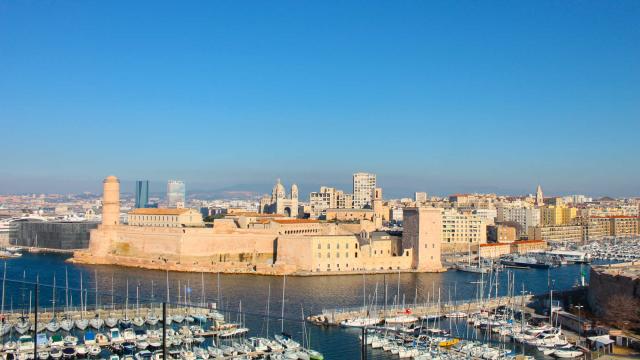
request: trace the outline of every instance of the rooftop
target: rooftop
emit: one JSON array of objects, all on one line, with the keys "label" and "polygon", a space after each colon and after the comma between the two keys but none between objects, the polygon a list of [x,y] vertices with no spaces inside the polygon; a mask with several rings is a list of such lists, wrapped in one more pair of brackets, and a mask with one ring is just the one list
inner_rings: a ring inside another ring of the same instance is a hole
[{"label": "rooftop", "polygon": [[192,209],[184,208],[137,208],[127,213],[133,215],[179,215],[190,211]]},{"label": "rooftop", "polygon": [[275,219],[271,221],[273,221],[280,224],[296,224],[315,223],[320,223],[320,221],[311,219]]}]

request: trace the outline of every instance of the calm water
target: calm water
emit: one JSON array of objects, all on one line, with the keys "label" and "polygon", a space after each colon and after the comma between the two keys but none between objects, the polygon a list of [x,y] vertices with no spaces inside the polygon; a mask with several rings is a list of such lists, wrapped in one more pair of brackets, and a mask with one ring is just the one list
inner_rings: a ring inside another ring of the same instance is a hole
[{"label": "calm water", "polygon": [[[28,307],[30,287],[10,280],[34,281],[38,275],[41,284],[52,284],[55,273],[57,286],[65,287],[65,268],[68,274],[70,288],[79,288],[81,275],[89,302],[91,307],[95,302],[96,273],[99,293],[98,298],[99,304],[110,304],[112,281],[114,285],[117,303],[124,303],[127,278],[129,282],[130,305],[135,306],[137,287],[143,300],[151,298],[152,280],[154,284],[154,297],[158,302],[166,299],[166,272],[110,266],[92,266],[68,264],[66,255],[26,253],[20,258],[7,261],[7,277],[5,301],[5,309]],[[172,302],[177,302],[179,280],[183,298],[186,285],[191,303],[202,303],[202,283],[204,278],[204,294],[206,302],[215,302],[220,299],[220,308],[227,310],[231,320],[237,320],[240,303],[246,321],[253,334],[265,335],[267,326],[266,312],[268,295],[271,287],[269,334],[279,333],[281,326],[280,316],[282,303],[283,278],[270,276],[199,274],[169,272],[169,295]],[[324,308],[362,306],[363,301],[363,286],[366,290],[368,301],[378,284],[378,303],[383,304],[383,275],[346,275],[319,277],[286,277],[284,330],[297,338],[302,332],[302,310],[305,315],[320,313]],[[418,302],[424,302],[441,288],[443,302],[450,298],[467,299],[476,298],[479,275],[454,271],[437,274],[386,274],[388,289],[388,303],[392,304],[399,291],[401,302],[412,303],[416,297]],[[321,351],[327,359],[356,359],[360,358],[359,331],[354,329],[324,328],[307,324],[306,328],[310,335],[312,347]],[[574,265],[548,270],[511,270],[515,275],[516,288],[521,289],[523,282],[527,291],[538,293],[547,292],[550,278],[556,290],[571,288],[580,278],[580,266]],[[52,288],[41,287],[39,304],[48,307],[52,305]],[[57,307],[65,304],[65,291],[59,288],[56,295]],[[387,359],[383,352],[374,351],[369,354],[371,359]],[[72,290],[71,297],[75,306],[79,303],[80,292]],[[506,282],[500,285],[500,294],[506,294]]]}]

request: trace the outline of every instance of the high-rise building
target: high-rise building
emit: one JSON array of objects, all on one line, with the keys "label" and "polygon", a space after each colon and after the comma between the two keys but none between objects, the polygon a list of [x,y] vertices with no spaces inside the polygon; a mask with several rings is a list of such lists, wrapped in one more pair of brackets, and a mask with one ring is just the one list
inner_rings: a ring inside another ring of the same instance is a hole
[{"label": "high-rise building", "polygon": [[167,186],[167,199],[169,208],[183,208],[185,205],[185,185],[183,181],[177,180],[169,180]]},{"label": "high-rise building", "polygon": [[371,206],[375,188],[376,188],[376,174],[364,173],[361,172],[353,174],[353,196],[354,208],[363,208],[366,206]]},{"label": "high-rise building", "polygon": [[427,193],[425,192],[415,192],[414,199],[414,201],[419,203],[422,202],[426,202],[427,200]]},{"label": "high-rise building", "polygon": [[136,180],[135,199],[135,208],[144,208],[148,206],[149,200],[149,180]]}]

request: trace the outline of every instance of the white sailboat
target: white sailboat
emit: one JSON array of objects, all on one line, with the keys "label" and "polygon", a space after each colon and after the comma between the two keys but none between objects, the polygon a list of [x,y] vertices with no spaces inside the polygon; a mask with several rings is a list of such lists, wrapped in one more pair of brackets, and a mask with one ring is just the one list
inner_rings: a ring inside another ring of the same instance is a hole
[{"label": "white sailboat", "polygon": [[93,328],[97,330],[99,330],[104,324],[104,320],[100,318],[100,315],[98,311],[99,307],[98,298],[99,300],[98,293],[98,277],[97,270],[95,270],[95,276],[94,274],[95,280],[95,314],[93,318],[89,320],[89,325]]},{"label": "white sailboat", "polygon": [[[114,328],[118,323],[118,319],[112,314],[114,313],[110,313],[104,321],[106,326],[109,328]],[[114,281],[113,276],[112,274],[111,285],[111,311],[115,311],[114,296]]]},{"label": "white sailboat", "polygon": [[83,277],[81,273],[80,282],[80,314],[81,318],[76,320],[75,323],[76,327],[81,330],[85,330],[87,328],[88,324],[88,320],[84,318],[84,317],[86,302],[85,296],[83,294],[84,289],[83,288]]},{"label": "white sailboat", "polygon": [[56,316],[55,312],[56,296],[55,292],[56,286],[56,281],[55,272],[53,276],[52,298],[52,312],[53,316],[51,320],[46,324],[46,329],[51,332],[57,332],[60,328],[60,324],[57,319]]},{"label": "white sailboat", "polygon": [[140,284],[138,283],[136,287],[136,315],[131,321],[134,326],[141,327],[144,325],[145,321],[140,315],[139,300],[139,288]]}]

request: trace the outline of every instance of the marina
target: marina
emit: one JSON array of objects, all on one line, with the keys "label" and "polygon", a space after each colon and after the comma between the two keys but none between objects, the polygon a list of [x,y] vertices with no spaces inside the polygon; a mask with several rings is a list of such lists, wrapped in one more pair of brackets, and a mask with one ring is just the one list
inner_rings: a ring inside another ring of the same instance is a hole
[{"label": "marina", "polygon": [[[369,306],[376,301],[375,296],[378,287],[376,309],[384,309],[384,275],[344,275],[337,283],[334,277],[287,277],[284,303],[282,296],[283,278],[241,275],[204,275],[145,270],[130,271],[130,269],[114,266],[82,266],[64,263],[66,256],[61,254],[40,254],[24,253],[22,257],[7,261],[7,279],[24,279],[28,285],[7,280],[5,313],[11,324],[20,317],[23,298],[25,312],[29,313],[29,291],[33,299],[33,286],[37,276],[41,284],[40,303],[43,313],[41,323],[45,323],[52,318],[53,277],[56,276],[56,314],[62,323],[65,304],[65,271],[73,288],[69,290],[70,305],[67,311],[71,320],[87,319],[91,331],[91,320],[96,314],[96,282],[98,286],[98,316],[105,321],[110,312],[117,317],[123,317],[123,307],[129,302],[128,319],[133,322],[136,312],[136,296],[140,297],[139,312],[143,321],[152,306],[159,318],[161,313],[161,301],[166,300],[166,279],[169,274],[169,301],[168,316],[186,316],[182,309],[190,303],[194,311],[206,313],[213,309],[224,315],[227,323],[241,323],[248,329],[243,338],[266,337],[269,328],[269,339],[274,340],[273,334],[289,333],[295,341],[302,344],[306,334],[310,348],[317,350],[326,358],[359,358],[361,350],[360,330],[337,326],[303,326],[301,308],[308,314],[331,314],[333,309],[360,311],[365,300]],[[452,328],[451,337],[465,338],[467,318],[455,318],[457,312],[468,314],[473,312],[468,305],[478,301],[477,291],[481,274],[449,271],[441,274],[411,274],[387,275],[388,289],[387,311],[400,322],[409,320],[415,314],[398,314],[394,309],[405,308],[394,304],[394,298],[405,298],[407,305],[417,298],[417,304],[425,305],[424,314],[434,311],[434,295],[441,288],[441,313],[450,315],[441,319],[441,328]],[[518,286],[524,278],[535,279],[526,283],[528,291],[535,294],[547,291],[547,270],[528,269],[510,269]],[[580,276],[579,266],[564,266],[552,269],[556,289],[571,288]],[[366,349],[369,359],[386,359],[398,356],[370,346]],[[491,283],[493,289],[497,283],[499,298],[495,303],[509,303],[505,297],[508,291],[506,282]],[[209,320],[202,328],[206,342],[216,339],[214,334],[209,337],[213,323]],[[17,341],[20,335],[14,329],[2,338],[4,342]],[[469,326],[470,338],[484,339],[479,330]],[[81,341],[85,334],[75,326],[70,333]],[[84,313],[80,312],[80,282],[83,278],[83,301]],[[153,329],[146,325],[143,330],[158,330],[162,326],[159,320]],[[181,326],[172,321],[173,332],[179,332]],[[526,353],[536,352],[535,348],[527,346]],[[239,336],[222,339],[232,342]],[[106,326],[102,331],[92,330],[107,335]],[[129,296],[127,297],[127,279],[129,279]],[[185,301],[185,284],[189,290]],[[419,319],[414,325],[427,320]],[[114,287],[112,308],[112,282]],[[46,333],[49,338],[54,334]]]}]

